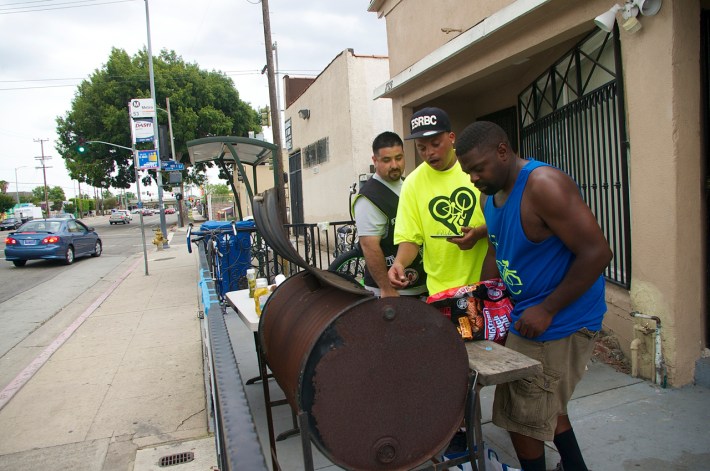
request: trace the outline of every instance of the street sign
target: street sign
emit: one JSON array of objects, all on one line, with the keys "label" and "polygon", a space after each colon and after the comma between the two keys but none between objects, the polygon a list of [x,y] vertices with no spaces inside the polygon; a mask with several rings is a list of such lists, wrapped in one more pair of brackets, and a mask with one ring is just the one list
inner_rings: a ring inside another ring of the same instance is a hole
[{"label": "street sign", "polygon": [[161,168],[165,171],[179,171],[184,170],[184,164],[176,162],[177,161],[172,160],[169,160],[165,161],[161,161]]},{"label": "street sign", "polygon": [[133,133],[134,143],[153,142],[155,137],[153,127],[153,121],[149,119],[136,119],[132,121],[133,129]]},{"label": "street sign", "polygon": [[158,158],[157,151],[153,149],[151,150],[141,150],[137,151],[138,155],[138,161],[140,169],[159,169]]},{"label": "street sign", "polygon": [[144,208],[143,207],[143,202],[141,201],[140,200],[137,204],[137,208],[140,209]]},{"label": "street sign", "polygon": [[129,106],[130,116],[133,118],[152,118],[155,114],[155,107],[154,102],[152,98],[146,99],[132,99]]}]

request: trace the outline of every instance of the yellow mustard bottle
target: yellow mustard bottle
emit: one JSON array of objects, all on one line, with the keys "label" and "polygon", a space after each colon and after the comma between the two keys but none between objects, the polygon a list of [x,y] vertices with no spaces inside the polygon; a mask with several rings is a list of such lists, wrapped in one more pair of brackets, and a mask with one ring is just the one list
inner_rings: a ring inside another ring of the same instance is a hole
[{"label": "yellow mustard bottle", "polygon": [[268,286],[268,280],[265,278],[257,278],[256,281],[256,286],[254,292],[254,296],[255,308],[257,316],[261,316],[261,308],[264,304],[260,298],[264,296],[264,303],[266,298],[270,293]]}]

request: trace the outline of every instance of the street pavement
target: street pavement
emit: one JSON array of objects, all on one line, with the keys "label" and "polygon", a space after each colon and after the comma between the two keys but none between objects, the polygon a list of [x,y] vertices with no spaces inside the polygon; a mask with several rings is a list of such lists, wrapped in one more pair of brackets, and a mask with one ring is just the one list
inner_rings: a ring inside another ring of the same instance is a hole
[{"label": "street pavement", "polygon": [[[168,467],[174,471],[209,470],[217,465],[206,400],[201,323],[198,317],[198,257],[186,251],[184,227],[171,233],[170,249],[158,250],[150,246],[148,255],[149,275],[145,276],[143,253],[124,261],[91,289],[96,299],[74,322],[65,321],[66,331],[58,338],[39,338],[29,347],[37,351],[37,361],[17,376],[14,390],[0,390],[0,470],[37,469],[41,470],[136,471],[159,470],[159,458],[187,451],[195,453],[195,461]],[[710,390],[700,385],[668,390],[619,372],[605,364],[592,361],[570,404],[569,412],[587,464],[593,471],[636,470],[710,470]],[[229,308],[225,319],[242,380],[259,375],[253,335]],[[517,466],[508,435],[490,422],[493,387],[485,387],[482,392],[484,439],[506,464]],[[269,456],[262,384],[244,385],[265,456]],[[296,435],[276,444],[282,470],[304,470],[300,439]],[[276,434],[291,428],[291,415],[286,405],[273,408]],[[339,470],[314,448],[315,469]],[[549,470],[560,460],[551,443],[546,449]],[[275,382],[271,381],[272,400],[284,397]]]}]

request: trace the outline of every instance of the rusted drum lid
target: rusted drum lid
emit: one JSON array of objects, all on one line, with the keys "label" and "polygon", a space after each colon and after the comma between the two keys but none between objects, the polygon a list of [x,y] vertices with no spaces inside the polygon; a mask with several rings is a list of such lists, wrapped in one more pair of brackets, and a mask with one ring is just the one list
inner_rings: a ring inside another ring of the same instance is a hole
[{"label": "rusted drum lid", "polygon": [[310,354],[302,377],[299,402],[301,408],[309,413],[312,437],[318,448],[336,464],[347,469],[368,470],[389,470],[410,469],[428,460],[446,445],[462,420],[467,389],[468,359],[464,344],[452,323],[434,308],[416,299],[401,297],[367,300],[344,312],[325,329]]}]

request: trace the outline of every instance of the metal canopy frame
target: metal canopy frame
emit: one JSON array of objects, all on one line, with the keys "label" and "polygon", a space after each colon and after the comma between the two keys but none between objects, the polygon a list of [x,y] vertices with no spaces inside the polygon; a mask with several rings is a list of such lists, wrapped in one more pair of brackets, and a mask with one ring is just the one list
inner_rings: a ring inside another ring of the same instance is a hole
[{"label": "metal canopy frame", "polygon": [[[264,163],[274,156],[277,149],[277,145],[258,139],[234,136],[213,136],[187,141],[188,150],[191,163],[215,161],[227,175],[227,163],[235,163],[245,185],[249,200],[252,201],[257,189],[257,166]],[[239,220],[243,219],[239,195],[232,179],[230,183],[236,202],[236,208],[239,214]],[[254,188],[252,189],[246,174],[244,164],[252,166]],[[277,185],[277,176],[274,171],[274,185]]]}]

